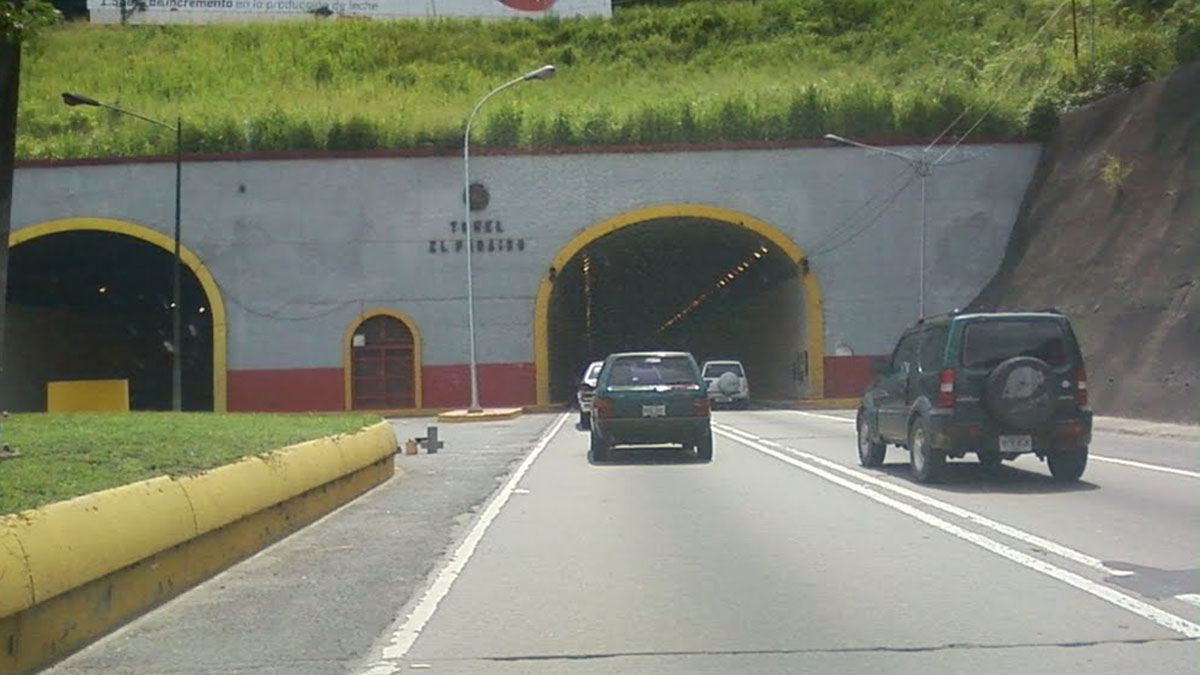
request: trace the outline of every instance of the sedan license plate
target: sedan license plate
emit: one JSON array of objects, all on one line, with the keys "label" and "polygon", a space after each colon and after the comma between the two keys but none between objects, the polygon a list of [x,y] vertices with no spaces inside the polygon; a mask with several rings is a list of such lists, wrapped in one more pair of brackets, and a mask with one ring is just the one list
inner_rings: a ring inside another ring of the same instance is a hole
[{"label": "sedan license plate", "polygon": [[1028,435],[1015,435],[1011,436],[999,436],[999,450],[1003,453],[1026,453],[1032,451],[1032,438]]},{"label": "sedan license plate", "polygon": [[665,403],[660,405],[642,405],[642,417],[660,417],[666,415],[666,407]]}]

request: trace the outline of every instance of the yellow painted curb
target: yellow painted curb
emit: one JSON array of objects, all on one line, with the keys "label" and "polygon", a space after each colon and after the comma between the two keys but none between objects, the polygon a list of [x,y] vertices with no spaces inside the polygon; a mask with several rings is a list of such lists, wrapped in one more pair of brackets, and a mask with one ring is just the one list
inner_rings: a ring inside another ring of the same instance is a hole
[{"label": "yellow painted curb", "polygon": [[1,518],[0,525],[0,673],[25,673],[62,657],[128,620],[344,504],[394,475],[395,438],[389,423],[381,422],[354,434],[310,441],[190,477],[176,479],[160,477]]},{"label": "yellow painted curb", "polygon": [[495,409],[488,409],[478,412],[471,412],[467,410],[457,410],[440,413],[437,417],[438,421],[450,423],[465,422],[507,420],[520,416],[523,412],[523,408],[497,408]]}]

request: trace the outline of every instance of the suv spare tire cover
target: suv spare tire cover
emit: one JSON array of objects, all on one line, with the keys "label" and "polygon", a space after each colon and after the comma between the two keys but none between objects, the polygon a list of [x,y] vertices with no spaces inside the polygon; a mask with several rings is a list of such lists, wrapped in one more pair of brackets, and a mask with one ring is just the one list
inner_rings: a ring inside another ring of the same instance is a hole
[{"label": "suv spare tire cover", "polygon": [[726,395],[731,395],[737,393],[740,389],[740,378],[735,374],[731,372],[724,372],[718,379],[716,384],[719,391]]},{"label": "suv spare tire cover", "polygon": [[1023,429],[1029,429],[1045,423],[1053,416],[1055,405],[1054,377],[1048,364],[1038,358],[1021,356],[1009,359],[996,366],[987,377],[985,396],[988,409],[996,419],[1006,425]]}]

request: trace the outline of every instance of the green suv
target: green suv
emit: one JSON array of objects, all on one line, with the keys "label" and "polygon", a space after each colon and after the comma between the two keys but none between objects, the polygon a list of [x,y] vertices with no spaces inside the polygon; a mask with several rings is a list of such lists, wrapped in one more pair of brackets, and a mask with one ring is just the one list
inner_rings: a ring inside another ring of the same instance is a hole
[{"label": "green suv", "polygon": [[1024,453],[1033,453],[1047,462],[1056,481],[1077,481],[1085,469],[1092,428],[1092,413],[1087,404],[1086,376],[1082,354],[1067,316],[1052,310],[1034,312],[956,313],[926,318],[902,333],[890,359],[871,364],[877,377],[864,393],[857,415],[858,449],[861,464],[870,468],[883,463],[887,443],[910,450],[912,475],[917,482],[935,482],[948,457],[959,458],[974,452],[982,465],[993,467]]}]

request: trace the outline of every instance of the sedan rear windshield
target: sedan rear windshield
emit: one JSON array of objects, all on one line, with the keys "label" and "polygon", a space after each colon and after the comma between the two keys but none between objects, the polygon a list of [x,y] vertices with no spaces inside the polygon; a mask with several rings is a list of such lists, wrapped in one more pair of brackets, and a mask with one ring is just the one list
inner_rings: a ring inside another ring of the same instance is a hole
[{"label": "sedan rear windshield", "polygon": [[743,377],[743,371],[741,365],[736,363],[723,363],[719,364],[707,364],[704,371],[704,377],[710,378],[719,377],[726,373],[732,373],[739,377]]},{"label": "sedan rear windshield", "polygon": [[687,385],[696,384],[696,378],[691,361],[685,356],[660,357],[656,356],[640,356],[636,357],[622,357],[614,360],[608,382],[609,387],[632,387],[666,385]]},{"label": "sedan rear windshield", "polygon": [[967,326],[964,332],[962,351],[962,362],[965,367],[991,367],[1016,356],[1027,356],[1039,358],[1052,367],[1067,365],[1069,358],[1067,335],[1062,325],[1058,321],[1035,320],[997,320],[973,323]]}]

